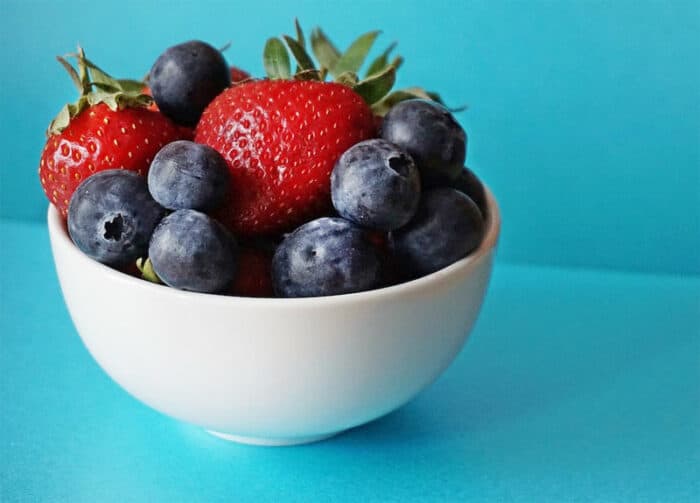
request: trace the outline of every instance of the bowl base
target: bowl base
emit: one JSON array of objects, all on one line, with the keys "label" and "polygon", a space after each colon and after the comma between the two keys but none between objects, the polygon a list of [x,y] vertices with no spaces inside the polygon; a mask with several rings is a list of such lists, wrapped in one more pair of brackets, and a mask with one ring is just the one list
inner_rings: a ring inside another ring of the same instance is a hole
[{"label": "bowl base", "polygon": [[210,434],[222,439],[229,441],[243,444],[263,446],[289,446],[305,444],[321,441],[331,437],[340,432],[335,432],[324,434],[301,437],[279,438],[251,437],[231,434],[210,430],[205,430]]}]

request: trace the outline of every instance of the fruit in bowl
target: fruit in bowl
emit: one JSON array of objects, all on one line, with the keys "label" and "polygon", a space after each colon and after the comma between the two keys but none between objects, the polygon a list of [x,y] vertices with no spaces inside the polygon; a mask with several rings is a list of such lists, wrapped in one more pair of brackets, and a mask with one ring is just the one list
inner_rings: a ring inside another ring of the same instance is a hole
[{"label": "fruit in bowl", "polygon": [[[488,284],[500,226],[497,203],[478,177],[465,167],[466,134],[436,95],[417,88],[390,92],[401,58],[388,62],[389,50],[377,57],[362,80],[356,76],[377,33],[365,34],[341,54],[319,29],[312,33],[311,44],[320,65],[306,53],[304,37],[297,23],[297,36],[268,40],[264,54],[267,79],[251,79],[229,85],[228,64],[210,45],[195,41],[196,51],[169,48],[157,61],[148,79],[155,98],[142,94],[144,83],[114,79],[77,51],[77,71],[60,59],[80,88],[80,98],[53,122],[40,165],[42,184],[51,202],[48,223],[57,271],[68,309],[87,348],[108,374],[133,395],[158,410],[236,441],[269,444],[292,444],[316,440],[373,419],[400,406],[435,379],[456,356],[476,318]],[[299,69],[292,75],[289,52]],[[141,278],[128,273],[137,263]],[[205,76],[216,75],[221,85]]]}]

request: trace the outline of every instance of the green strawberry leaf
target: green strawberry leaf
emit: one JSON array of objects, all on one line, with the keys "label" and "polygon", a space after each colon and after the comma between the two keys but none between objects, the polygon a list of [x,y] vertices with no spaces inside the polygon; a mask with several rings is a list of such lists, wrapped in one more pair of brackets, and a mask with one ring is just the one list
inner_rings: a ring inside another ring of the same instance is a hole
[{"label": "green strawberry leaf", "polygon": [[51,122],[47,131],[47,136],[58,133],[65,129],[69,125],[71,118],[71,107],[75,106],[71,104],[65,104],[62,108],[57,115]]},{"label": "green strawberry leaf", "polygon": [[398,90],[393,92],[392,92],[379,101],[372,105],[372,109],[375,115],[383,116],[388,113],[389,109],[398,103],[405,100],[414,99],[419,97],[407,90]]},{"label": "green strawberry leaf", "polygon": [[395,59],[391,62],[391,66],[392,66],[397,70],[401,67],[404,61],[403,57],[399,56],[398,56],[394,58]]},{"label": "green strawberry leaf", "polygon": [[117,91],[123,91],[129,93],[133,93],[140,94],[143,88],[144,83],[140,81],[131,79],[116,79],[104,71],[91,61],[85,57],[83,52],[83,61],[89,70],[93,85],[100,86],[102,89],[111,88]]},{"label": "green strawberry leaf", "polygon": [[85,83],[80,81],[81,80],[77,72],[70,63],[61,56],[57,56],[56,58],[59,62],[69,74],[70,77],[74,84],[78,89],[81,93],[84,92],[85,87]]},{"label": "green strawberry leaf", "polygon": [[373,44],[380,32],[374,31],[365,34],[356,39],[330,70],[333,75],[337,76],[345,72],[352,72],[357,73],[364,62]]},{"label": "green strawberry leaf", "polygon": [[295,80],[299,80],[322,81],[325,76],[320,70],[312,69],[306,70],[300,70],[295,73],[294,78]]},{"label": "green strawberry leaf", "polygon": [[322,66],[334,75],[333,70],[340,57],[340,53],[321,30],[320,28],[315,28],[311,34],[311,44],[312,50],[316,58]]},{"label": "green strawberry leaf", "polygon": [[299,21],[295,17],[295,22],[296,40],[299,45],[305,50],[306,48],[305,38],[301,27]]},{"label": "green strawberry leaf", "polygon": [[370,105],[378,102],[389,93],[395,82],[396,76],[396,68],[393,66],[387,66],[383,72],[367,78],[355,86],[354,90]]},{"label": "green strawberry leaf", "polygon": [[[418,87],[411,87],[392,92],[379,101],[372,105],[372,109],[375,115],[384,116],[389,110],[393,106],[402,101],[413,99],[421,99],[432,100],[445,106],[444,102],[437,93],[427,91]],[[459,112],[465,110],[466,106],[455,108],[447,108],[452,112]]]},{"label": "green strawberry leaf", "polygon": [[49,126],[46,133],[48,137],[53,134],[57,134],[64,130],[69,124],[72,118],[76,116],[89,106],[87,95],[81,95],[77,102],[64,105],[56,117],[52,121]]},{"label": "green strawberry leaf", "polygon": [[92,92],[87,95],[88,102],[91,106],[99,103],[103,103],[107,105],[110,109],[114,111],[118,109],[117,96],[116,92],[112,89],[99,89]]},{"label": "green strawberry leaf", "polygon": [[447,107],[447,106],[438,93],[427,91],[422,88],[418,87],[410,87],[402,90],[402,91],[411,94],[411,98],[406,99],[417,98],[431,100],[436,102],[446,107],[451,112],[461,112],[468,109],[467,105],[462,105],[458,107]]},{"label": "green strawberry leaf", "polygon": [[74,103],[64,106],[56,117],[51,123],[47,132],[49,135],[59,133],[69,125],[71,119],[78,115],[89,106],[104,103],[112,110],[121,109],[127,107],[145,107],[152,103],[152,98],[142,93],[143,83],[136,80],[126,79],[114,79],[92,62],[86,58],[83,50],[79,45],[77,51],[65,56],[75,58],[77,62],[77,70],[63,57],[56,57],[60,64],[67,70],[72,81],[79,87],[80,93],[78,100]]},{"label": "green strawberry leaf", "polygon": [[117,82],[121,90],[128,93],[141,93],[144,87],[144,83],[141,81],[130,79],[119,79],[115,82]]},{"label": "green strawberry leaf", "polygon": [[83,56],[83,60],[89,71],[92,83],[99,84],[104,84],[109,85],[113,87],[117,87],[117,81],[112,77],[108,74],[102,70],[96,65]]},{"label": "green strawberry leaf", "polygon": [[122,92],[116,84],[116,83],[92,82],[91,83],[92,87],[96,88],[98,91],[91,91],[91,93],[100,92],[110,92],[114,93],[118,92]]},{"label": "green strawberry leaf", "polygon": [[149,258],[144,259],[140,258],[136,260],[136,265],[140,272],[141,272],[142,278],[148,281],[159,284],[163,284],[162,280],[158,277],[154,270],[151,262]]},{"label": "green strawberry leaf", "polygon": [[78,45],[77,48],[77,53],[68,55],[75,57],[78,63],[78,71],[80,80],[84,86],[84,93],[89,92],[89,80],[88,69],[85,62],[85,54],[83,49]]},{"label": "green strawberry leaf", "polygon": [[402,91],[411,95],[412,98],[418,98],[435,101],[443,105],[443,103],[439,96],[435,93],[431,93],[419,87],[410,87],[402,90]]},{"label": "green strawberry leaf", "polygon": [[303,47],[294,39],[284,34],[284,38],[288,46],[298,65],[300,70],[311,70],[315,69],[314,63],[308,55]]},{"label": "green strawberry leaf", "polygon": [[287,79],[291,77],[291,68],[288,53],[283,43],[277,38],[270,38],[266,43],[264,50],[264,54],[263,58],[264,66],[267,76],[271,79]]},{"label": "green strawberry leaf", "polygon": [[389,55],[393,50],[398,43],[394,42],[379,56],[373,60],[368,69],[365,76],[368,77],[376,74],[381,72],[388,64],[388,59]]},{"label": "green strawberry leaf", "polygon": [[335,82],[349,86],[354,88],[358,83],[358,78],[356,74],[352,72],[345,72],[340,75],[336,77]]}]

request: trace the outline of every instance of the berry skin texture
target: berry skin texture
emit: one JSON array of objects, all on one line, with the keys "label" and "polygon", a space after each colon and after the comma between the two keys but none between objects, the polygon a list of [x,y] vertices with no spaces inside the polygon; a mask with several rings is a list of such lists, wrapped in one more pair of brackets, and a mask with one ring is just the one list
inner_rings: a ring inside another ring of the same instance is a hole
[{"label": "berry skin texture", "polygon": [[484,217],[487,217],[487,207],[485,191],[484,187],[482,183],[472,170],[465,166],[464,168],[457,178],[451,181],[448,186],[449,186],[463,193],[469,197],[474,201]]},{"label": "berry skin texture", "polygon": [[337,162],[331,176],[331,190],[333,205],[342,217],[364,227],[378,230],[389,231],[405,225],[413,216],[418,206],[421,189],[419,172],[410,156],[391,143],[381,139],[372,139],[358,143],[345,152]]},{"label": "berry skin texture", "polygon": [[230,70],[221,52],[204,42],[194,40],[170,47],[157,59],[149,73],[149,83],[153,97],[158,107],[164,114],[183,126],[195,127],[203,110],[214,98],[231,84]]},{"label": "berry skin texture", "polygon": [[237,235],[271,235],[290,231],[305,221],[326,214],[330,208],[330,174],[337,159],[352,145],[373,136],[375,131],[372,112],[359,95],[344,85],[309,81],[253,81],[229,88],[212,101],[203,114],[196,129],[195,141],[215,148],[227,161],[230,173],[230,195],[227,202],[215,216]]},{"label": "berry skin texture", "polygon": [[113,112],[106,104],[98,104],[87,109],[71,120],[67,128],[60,133],[49,136],[42,152],[39,170],[41,185],[48,198],[65,218],[67,214],[69,202],[74,191],[83,180],[97,172],[115,168],[121,168],[145,175],[154,156],[162,146],[172,141],[187,138],[190,134],[159,113],[142,108],[127,108]]},{"label": "berry skin texture", "polygon": [[278,247],[274,255],[272,265],[272,277],[275,293],[281,297],[308,297],[344,294],[369,290],[380,285],[382,279],[379,259],[374,247],[367,239],[363,230],[348,221],[338,218],[324,217],[304,224],[286,237]]},{"label": "berry skin texture", "polygon": [[[230,70],[231,85],[235,85],[239,83],[250,79],[251,75],[247,72],[241,69],[231,65]],[[141,91],[141,93],[149,96],[153,96],[150,87],[146,86],[145,85]],[[149,111],[150,110],[158,111],[159,110],[157,105],[154,100],[148,107]]]},{"label": "berry skin texture", "polygon": [[391,249],[409,276],[417,277],[437,271],[463,258],[478,247],[484,235],[484,222],[478,207],[469,197],[452,188],[435,188],[424,193],[416,215],[408,225],[390,233],[389,240]]},{"label": "berry skin texture", "polygon": [[117,266],[129,264],[146,253],[151,235],[155,227],[165,214],[165,210],[153,200],[148,192],[144,178],[133,172],[118,169],[102,171],[88,178],[79,186],[71,198],[68,214],[68,229],[70,237],[79,249],[92,258],[107,265]]},{"label": "berry skin texture", "polygon": [[193,209],[205,212],[214,209],[222,203],[228,189],[228,169],[225,161],[217,151],[207,146],[184,140],[180,140],[165,145],[155,156],[148,172],[148,187],[154,199],[167,209]]},{"label": "berry skin texture", "polygon": [[237,269],[238,246],[232,235],[216,221],[204,214],[194,210],[184,209],[173,212],[162,220],[153,233],[148,249],[148,254],[155,273],[167,285],[179,289],[197,292],[216,293],[225,290],[233,279]]},{"label": "berry skin texture", "polygon": [[425,187],[443,185],[458,176],[464,165],[466,154],[467,137],[465,132],[446,108],[437,103],[425,100],[412,99],[401,102],[392,107],[384,118],[382,125],[382,138],[397,145],[409,153],[416,163],[421,173],[422,182]]}]

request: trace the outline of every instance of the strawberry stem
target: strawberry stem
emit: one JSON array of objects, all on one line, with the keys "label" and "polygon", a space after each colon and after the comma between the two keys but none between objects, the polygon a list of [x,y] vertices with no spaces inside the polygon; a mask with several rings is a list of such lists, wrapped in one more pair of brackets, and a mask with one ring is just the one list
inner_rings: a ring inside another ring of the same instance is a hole
[{"label": "strawberry stem", "polygon": [[[80,92],[76,102],[65,105],[51,123],[46,135],[58,134],[70,124],[70,121],[87,108],[103,102],[112,110],[122,109],[128,107],[146,107],[152,103],[152,98],[142,93],[143,83],[139,81],[127,79],[115,79],[101,69],[95,64],[86,58],[84,51],[79,45],[76,52],[69,54],[64,57],[58,56],[57,60],[64,68]],[[76,59],[77,69],[68,62],[66,58]]]},{"label": "strawberry stem", "polygon": [[[430,99],[442,103],[438,95],[416,87],[390,93],[396,80],[396,73],[403,62],[402,56],[396,56],[390,63],[389,56],[396,46],[395,41],[369,64],[363,80],[357,74],[364,64],[380,31],[373,31],[363,34],[354,41],[345,52],[340,52],[319,27],[311,31],[310,41],[311,49],[319,64],[317,68],[306,49],[306,41],[299,22],[295,18],[295,26],[296,38],[285,34],[278,38],[271,38],[267,41],[263,56],[264,65],[267,75],[270,79],[324,80],[329,73],[336,81],[351,88],[361,96],[372,108],[376,115],[384,115],[388,109],[399,101],[416,98]],[[292,75],[288,49],[297,65],[296,72]]]}]

